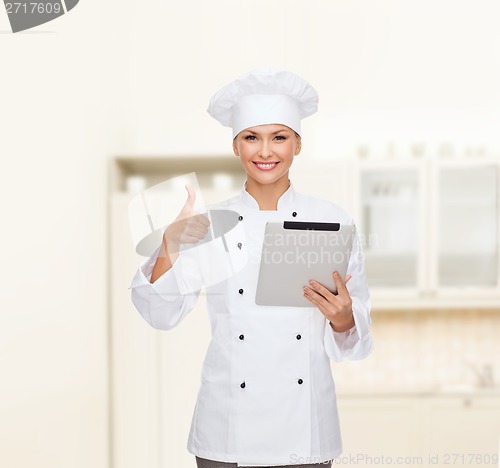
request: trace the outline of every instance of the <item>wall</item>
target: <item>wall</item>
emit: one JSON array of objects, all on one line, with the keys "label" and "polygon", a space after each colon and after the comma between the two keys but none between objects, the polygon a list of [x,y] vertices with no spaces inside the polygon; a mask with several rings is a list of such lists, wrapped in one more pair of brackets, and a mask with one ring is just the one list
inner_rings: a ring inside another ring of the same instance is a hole
[{"label": "wall", "polygon": [[391,139],[403,149],[416,140],[437,144],[443,140],[452,141],[462,152],[466,144],[484,144],[490,149],[496,147],[500,97],[497,88],[500,72],[498,50],[500,34],[496,24],[500,7],[496,1],[422,1],[412,5],[395,1],[261,1],[246,2],[223,0],[186,2],[150,0],[81,1],[69,14],[32,31],[11,35],[5,14],[0,15],[1,84],[0,149],[2,160],[1,208],[4,217],[1,283],[0,372],[0,464],[21,467],[105,467],[109,462],[107,283],[107,159],[117,154],[214,154],[228,151],[230,129],[222,129],[204,112],[211,94],[230,79],[254,67],[268,64],[291,69],[313,82],[321,96],[321,112],[304,122],[304,157],[346,157],[362,142],[381,149]]},{"label": "wall", "polygon": [[372,316],[372,329],[375,345],[372,355],[364,361],[333,363],[333,369],[338,392],[385,392],[444,391],[476,387],[480,385],[476,371],[484,372],[484,366],[491,366],[493,375],[499,385],[500,363],[497,358],[500,354],[500,344],[497,337],[500,326],[500,316],[497,310],[480,309],[474,310],[434,310],[375,312]]},{"label": "wall", "polygon": [[115,137],[106,130],[108,119],[113,121],[113,114],[109,112],[107,98],[108,85],[100,49],[106,21],[97,3],[83,1],[72,12],[35,30],[14,34],[8,33],[9,26],[5,13],[0,14],[0,48],[2,58],[0,148],[2,159],[1,207],[3,216],[0,333],[0,466],[52,468],[72,466],[102,468],[108,465],[107,327],[106,240],[106,158]]}]

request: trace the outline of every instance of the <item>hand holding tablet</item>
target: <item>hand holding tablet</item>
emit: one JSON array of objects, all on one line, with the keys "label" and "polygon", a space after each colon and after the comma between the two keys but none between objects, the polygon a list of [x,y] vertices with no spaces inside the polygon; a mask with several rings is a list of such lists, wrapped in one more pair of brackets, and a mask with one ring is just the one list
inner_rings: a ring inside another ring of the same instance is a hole
[{"label": "hand holding tablet", "polygon": [[333,294],[324,286],[313,280],[309,282],[312,287],[304,286],[304,297],[317,307],[329,321],[335,331],[342,332],[347,331],[355,325],[352,309],[352,300],[348,291],[345,285],[352,276],[348,275],[344,283],[337,271],[332,274],[337,287],[338,294]]}]

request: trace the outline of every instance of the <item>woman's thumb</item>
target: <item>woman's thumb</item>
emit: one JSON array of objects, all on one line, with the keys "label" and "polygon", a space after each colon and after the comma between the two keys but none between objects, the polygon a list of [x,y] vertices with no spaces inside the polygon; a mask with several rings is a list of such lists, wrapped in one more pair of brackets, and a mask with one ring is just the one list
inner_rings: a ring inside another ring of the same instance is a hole
[{"label": "woman's thumb", "polygon": [[186,184],[185,187],[188,193],[188,197],[184,205],[183,210],[186,209],[193,209],[194,204],[196,196],[196,193],[194,189],[190,186]]}]

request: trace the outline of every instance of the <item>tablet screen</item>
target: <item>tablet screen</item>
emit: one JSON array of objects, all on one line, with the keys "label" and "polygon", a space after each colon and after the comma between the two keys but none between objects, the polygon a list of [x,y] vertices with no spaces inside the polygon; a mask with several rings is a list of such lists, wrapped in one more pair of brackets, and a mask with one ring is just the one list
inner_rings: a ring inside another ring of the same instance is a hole
[{"label": "tablet screen", "polygon": [[337,270],[343,279],[346,275],[356,226],[337,223],[284,221],[285,222],[268,222],[266,226],[262,250],[258,281],[255,300],[257,305],[311,307],[311,303],[303,295],[303,287],[309,284],[309,280],[314,279],[329,289],[332,293],[336,294],[336,286],[333,279],[333,272]]}]

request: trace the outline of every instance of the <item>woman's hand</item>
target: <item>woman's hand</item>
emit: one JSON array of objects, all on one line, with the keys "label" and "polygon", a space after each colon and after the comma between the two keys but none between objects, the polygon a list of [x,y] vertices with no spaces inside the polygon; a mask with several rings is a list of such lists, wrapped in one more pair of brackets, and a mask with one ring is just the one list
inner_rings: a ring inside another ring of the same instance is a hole
[{"label": "woman's hand", "polygon": [[208,231],[210,221],[207,216],[201,214],[194,210],[195,192],[189,185],[185,185],[188,193],[188,197],[178,216],[166,230],[163,234],[162,245],[158,257],[151,274],[150,282],[153,283],[161,276],[172,267],[179,254],[180,245],[184,243],[191,243],[195,244],[205,237]]},{"label": "woman's hand", "polygon": [[168,245],[168,250],[170,254],[178,252],[180,245],[186,243],[195,244],[205,237],[209,229],[210,221],[207,216],[201,214],[193,208],[196,195],[194,190],[189,185],[185,185],[188,192],[188,197],[182,209],[179,214],[169,227],[165,231],[163,235],[164,244]]},{"label": "woman's hand", "polygon": [[345,282],[341,278],[337,271],[332,274],[337,288],[337,295],[334,294],[321,284],[313,280],[309,281],[313,289],[304,285],[304,296],[317,307],[330,322],[334,330],[338,332],[347,331],[355,325],[352,308],[352,300],[345,284],[351,279],[351,275],[347,275]]}]

